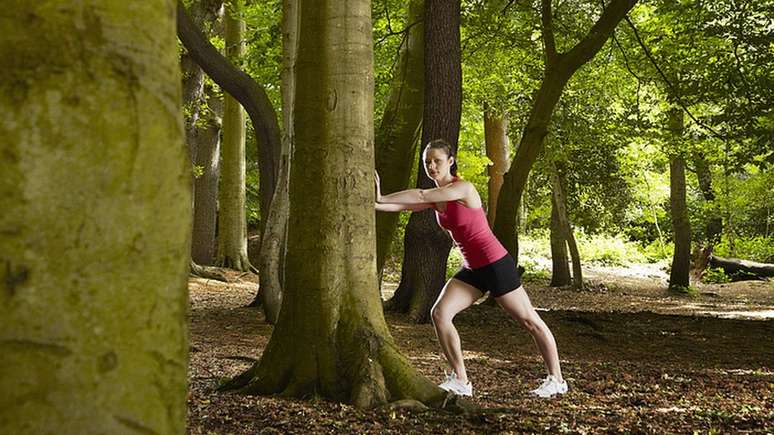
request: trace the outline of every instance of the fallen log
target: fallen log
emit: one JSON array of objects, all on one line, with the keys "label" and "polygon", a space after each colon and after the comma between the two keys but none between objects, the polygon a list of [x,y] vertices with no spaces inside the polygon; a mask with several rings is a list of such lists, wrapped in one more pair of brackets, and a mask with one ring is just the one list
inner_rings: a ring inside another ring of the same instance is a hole
[{"label": "fallen log", "polygon": [[769,277],[774,277],[774,264],[761,263],[734,258],[729,258],[710,255],[708,261],[710,267],[721,269],[735,281],[746,280],[763,279]]},{"label": "fallen log", "polygon": [[190,263],[190,274],[197,277],[216,280],[224,282],[229,282],[226,276],[219,268],[199,265],[191,260]]}]

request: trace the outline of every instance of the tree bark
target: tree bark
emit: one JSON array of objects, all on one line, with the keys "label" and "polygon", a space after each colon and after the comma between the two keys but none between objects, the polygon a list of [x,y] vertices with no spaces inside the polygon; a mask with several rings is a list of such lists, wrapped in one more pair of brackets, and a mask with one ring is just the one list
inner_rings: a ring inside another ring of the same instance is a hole
[{"label": "tree bark", "polygon": [[564,87],[574,73],[600,50],[617,25],[638,0],[614,0],[609,3],[597,21],[586,36],[567,52],[559,53],[555,50],[550,0],[542,0],[543,7],[541,17],[546,60],[544,70],[544,79],[535,95],[533,105],[510,169],[505,175],[497,206],[496,217],[493,227],[494,233],[518,263],[518,244],[516,228],[517,214],[529,173],[543,146],[543,142],[555,106],[559,100]]},{"label": "tree bark", "polygon": [[282,82],[283,114],[283,127],[284,131],[278,180],[270,208],[266,217],[266,225],[261,244],[259,259],[260,281],[260,289],[258,295],[267,320],[270,324],[276,324],[281,307],[284,284],[284,273],[289,205],[289,188],[290,168],[294,137],[293,115],[294,111],[295,77],[295,68],[298,40],[298,2],[294,0],[283,0],[283,52],[281,78]]},{"label": "tree bark", "polygon": [[[716,197],[712,184],[712,178],[711,169],[706,159],[702,155],[698,154],[693,159],[695,165],[698,182],[699,187],[702,193],[704,200],[708,203],[713,204]],[[720,237],[723,230],[723,222],[721,217],[715,216],[713,212],[707,219],[705,233],[706,244],[711,247],[720,242]]]},{"label": "tree bark", "polygon": [[0,58],[9,60],[0,71],[0,192],[3,202],[0,213],[0,429],[9,434],[68,433],[185,433],[188,341],[186,322],[191,222],[191,167],[183,137],[179,57],[174,31],[174,3],[170,1],[127,2],[86,0],[75,2],[9,2],[2,7]]},{"label": "tree bark", "polygon": [[668,128],[676,145],[676,152],[670,159],[670,199],[673,236],[675,247],[671,267],[669,286],[672,289],[688,288],[689,284],[689,278],[691,254],[690,246],[691,240],[691,232],[687,209],[686,196],[685,162],[680,150],[679,141],[683,134],[683,112],[680,108],[669,110]]},{"label": "tree bark", "polygon": [[[375,134],[376,160],[376,168],[380,175],[382,192],[392,192],[406,189],[410,180],[410,174],[416,157],[419,128],[421,124],[424,105],[424,7],[424,0],[410,0],[406,25],[408,29],[400,49],[387,103],[380,125]],[[399,217],[399,213],[378,213],[376,218],[377,244],[377,267],[380,277],[390,251]]]},{"label": "tree bark", "polygon": [[[432,60],[425,63],[425,101],[423,117],[422,145],[434,139],[444,139],[450,143],[456,152],[461,114],[462,84],[461,80],[460,19],[460,1],[426,0],[425,5],[425,57]],[[430,310],[445,282],[446,263],[451,246],[451,238],[439,227],[433,209],[423,211],[412,213],[407,226],[404,241],[404,254],[400,283],[392,299],[388,300],[387,308],[408,313],[413,321],[424,324],[430,320]],[[424,171],[424,163],[420,154],[416,186],[423,189],[435,187]]]},{"label": "tree bark", "polygon": [[484,123],[486,154],[488,158],[492,161],[492,165],[487,168],[489,177],[488,186],[488,199],[487,216],[490,226],[495,222],[497,200],[503,181],[503,175],[508,171],[509,165],[508,124],[507,114],[503,113],[493,113],[491,109],[485,105],[484,112]]},{"label": "tree bark", "polygon": [[341,1],[299,2],[300,26],[295,105],[295,147],[291,169],[286,286],[279,319],[260,362],[224,386],[247,393],[276,394],[298,397],[317,395],[367,408],[400,399],[412,399],[438,405],[446,394],[416,371],[398,351],[384,320],[378,295],[372,290],[376,285],[374,190],[372,169],[374,160],[373,115],[373,69],[370,3],[366,0]]},{"label": "tree bark", "polygon": [[556,203],[556,199],[552,197],[551,221],[550,228],[550,237],[552,268],[552,273],[550,286],[555,287],[561,287],[568,286],[572,282],[570,271],[566,237],[558,216],[558,212]]},{"label": "tree bark", "polygon": [[579,251],[574,236],[566,206],[566,190],[559,171],[554,163],[551,175],[552,183],[552,208],[556,209],[557,226],[560,230],[559,234],[561,238],[568,246],[572,262],[572,280],[574,288],[579,289],[583,289],[583,282],[581,265]]},{"label": "tree bark", "polygon": [[[245,203],[246,199],[245,122],[245,114],[239,102],[230,95],[224,95],[223,142],[221,149],[221,157],[222,163],[219,196],[218,231],[218,248],[216,264],[244,272],[251,268],[247,253],[247,237]],[[232,64],[239,64],[245,49],[243,38],[245,30],[245,23],[240,17],[239,0],[226,1],[227,9],[224,16],[226,56]]]},{"label": "tree bark", "polygon": [[281,140],[279,127],[276,113],[264,89],[247,74],[233,66],[201,33],[191,20],[181,0],[177,3],[177,28],[178,36],[190,55],[215,82],[226,92],[237,100],[243,106],[251,120],[255,132],[259,157],[261,213],[267,213],[275,187],[280,156]]}]

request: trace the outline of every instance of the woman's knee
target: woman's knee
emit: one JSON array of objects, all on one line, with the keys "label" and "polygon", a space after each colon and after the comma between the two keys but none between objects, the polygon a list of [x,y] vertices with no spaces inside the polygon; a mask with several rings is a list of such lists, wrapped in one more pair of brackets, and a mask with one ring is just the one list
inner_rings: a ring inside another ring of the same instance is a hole
[{"label": "woman's knee", "polygon": [[540,332],[543,327],[543,323],[539,317],[534,313],[524,313],[523,315],[519,315],[516,320],[531,334],[534,335]]},{"label": "woman's knee", "polygon": [[445,323],[451,321],[454,315],[453,313],[449,313],[449,310],[444,307],[440,304],[435,304],[431,309],[431,317],[433,321],[436,325]]}]

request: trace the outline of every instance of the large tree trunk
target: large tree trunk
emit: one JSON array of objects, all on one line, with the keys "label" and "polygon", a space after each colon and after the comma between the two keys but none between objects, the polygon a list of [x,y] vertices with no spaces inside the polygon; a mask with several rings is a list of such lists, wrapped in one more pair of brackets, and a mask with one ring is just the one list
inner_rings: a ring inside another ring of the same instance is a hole
[{"label": "large tree trunk", "polygon": [[[205,99],[212,91],[205,87],[204,72],[190,55],[185,50],[181,56],[181,67],[183,74],[183,102],[186,138],[191,156],[192,163],[197,169],[193,182],[193,203],[194,211],[191,255],[194,262],[204,265],[213,264],[215,253],[215,235],[217,216],[217,205],[219,170],[221,104],[215,104],[216,98]],[[203,29],[205,34],[209,34],[222,9],[222,0],[205,0],[192,3],[191,18],[196,26]]]},{"label": "large tree trunk", "polygon": [[508,170],[510,162],[509,163],[508,122],[506,113],[493,113],[491,109],[485,105],[484,112],[484,125],[486,152],[487,157],[492,161],[492,165],[487,167],[489,176],[488,187],[488,198],[487,217],[491,227],[495,219],[497,200],[503,181],[503,176]]},{"label": "large tree trunk", "polygon": [[[689,278],[691,254],[690,246],[691,240],[691,232],[687,209],[686,196],[685,162],[678,145],[674,155],[670,159],[670,199],[673,236],[675,247],[671,267],[669,289],[686,289],[689,285]],[[680,108],[669,111],[669,129],[675,142],[678,143],[683,134],[683,112]]]},{"label": "large tree trunk", "polygon": [[[217,265],[243,271],[249,270],[250,264],[247,253],[246,215],[245,208],[246,189],[245,136],[245,114],[239,102],[230,95],[224,95],[223,142],[221,149],[222,166],[219,196]],[[225,35],[226,57],[234,64],[239,64],[245,49],[243,38],[245,30],[245,22],[239,18],[240,11],[239,6],[241,0],[229,0],[224,18],[225,22]]]},{"label": "large tree trunk", "polygon": [[179,58],[174,31],[174,3],[170,1],[125,2],[85,1],[73,2],[11,2],[3,5],[0,57],[9,60],[0,72],[0,198],[0,344],[0,427],[5,434],[155,433],[185,434],[187,343],[186,321],[191,219],[191,166],[183,139]]},{"label": "large tree trunk", "polygon": [[518,244],[516,228],[517,213],[530,171],[543,146],[543,142],[555,106],[559,100],[564,87],[574,73],[600,50],[617,25],[638,0],[614,0],[609,3],[586,37],[565,53],[558,53],[555,47],[551,6],[551,0],[542,0],[542,29],[546,60],[544,70],[544,79],[535,95],[533,105],[510,169],[505,175],[498,202],[493,232],[518,262]]},{"label": "large tree trunk", "polygon": [[[259,157],[261,212],[265,213],[269,209],[276,182],[279,163],[281,144],[280,132],[276,113],[264,89],[247,74],[233,66],[204,36],[190,18],[181,0],[179,0],[177,6],[177,26],[178,36],[190,55],[215,82],[226,92],[237,100],[243,106],[250,118],[255,132]],[[261,220],[262,227],[265,220]]]},{"label": "large tree trunk", "polygon": [[284,271],[288,215],[289,211],[289,188],[290,168],[294,137],[293,119],[295,87],[295,67],[298,39],[298,2],[294,0],[283,0],[283,52],[281,78],[282,82],[283,114],[283,127],[284,131],[278,179],[273,199],[267,215],[265,229],[261,242],[259,259],[260,283],[257,299],[252,305],[261,304],[268,322],[275,325],[279,316],[284,285]]},{"label": "large tree trunk", "polygon": [[291,169],[286,287],[280,317],[260,362],[227,384],[224,388],[241,388],[242,392],[306,397],[316,395],[365,407],[372,407],[392,400],[410,398],[433,404],[439,403],[446,395],[415,370],[399,352],[387,329],[378,295],[372,290],[377,285],[373,201],[373,69],[370,6],[367,0],[345,1],[299,2],[300,26],[295,107],[295,147]]},{"label": "large tree trunk", "polygon": [[[419,127],[422,120],[424,97],[424,0],[410,0],[406,24],[408,30],[400,49],[387,103],[380,125],[375,134],[376,160],[376,168],[380,175],[382,192],[392,192],[406,189],[410,180],[410,175],[416,156]],[[377,241],[377,269],[380,276],[390,251],[399,216],[399,213],[377,213],[376,221]]]},{"label": "large tree trunk", "polygon": [[[425,100],[422,139],[423,145],[434,139],[444,139],[452,145],[456,154],[461,113],[461,100],[462,96],[460,36],[459,30],[460,10],[459,0],[427,0],[425,4],[425,56],[431,61],[425,62]],[[408,313],[413,321],[426,324],[430,319],[430,310],[445,282],[446,263],[451,246],[451,238],[439,227],[433,209],[412,213],[407,226],[404,241],[404,256],[402,266],[401,281],[393,297],[388,303],[387,308]],[[422,158],[420,154],[416,187],[424,189],[436,186],[426,175]]]}]

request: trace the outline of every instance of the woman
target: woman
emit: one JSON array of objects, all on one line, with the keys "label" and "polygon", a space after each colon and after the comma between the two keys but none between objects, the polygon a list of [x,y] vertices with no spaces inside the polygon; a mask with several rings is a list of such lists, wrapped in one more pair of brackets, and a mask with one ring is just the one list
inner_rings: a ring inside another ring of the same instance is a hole
[{"label": "woman", "polygon": [[378,173],[376,177],[376,210],[381,211],[415,211],[431,208],[435,210],[439,225],[450,232],[453,239],[462,252],[464,263],[462,269],[446,283],[432,309],[431,315],[439,341],[452,372],[440,386],[444,390],[460,395],[472,396],[472,384],[468,379],[464,364],[459,336],[452,322],[455,315],[475,302],[487,292],[491,292],[498,304],[513,318],[522,324],[532,336],[546,364],[548,375],[540,387],[530,392],[534,395],[545,398],[566,393],[568,388],[562,377],[556,344],[553,335],[534,309],[522,285],[513,259],[495,237],[488,225],[480,197],[472,184],[456,177],[456,165],[451,146],[445,140],[432,140],[425,148],[423,154],[426,173],[438,186],[432,189],[410,189],[386,195],[380,194]]}]

